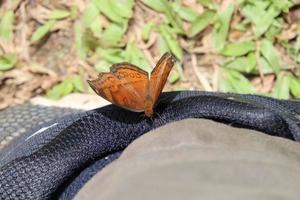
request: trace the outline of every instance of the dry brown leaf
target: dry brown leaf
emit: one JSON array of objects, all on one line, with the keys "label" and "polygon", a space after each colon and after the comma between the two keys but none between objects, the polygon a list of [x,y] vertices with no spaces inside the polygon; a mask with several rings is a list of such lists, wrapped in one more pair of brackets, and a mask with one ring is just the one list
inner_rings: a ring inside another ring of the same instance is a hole
[{"label": "dry brown leaf", "polygon": [[38,5],[34,8],[32,8],[28,9],[28,14],[29,14],[31,18],[35,20],[41,24],[43,24],[48,20],[48,16],[51,11],[51,10],[40,4],[36,4]]},{"label": "dry brown leaf", "polygon": [[299,23],[300,19],[300,4],[299,2],[297,3],[291,8],[289,13],[288,14],[288,15],[290,19],[290,23]]},{"label": "dry brown leaf", "polygon": [[257,92],[262,93],[267,93],[271,92],[275,81],[275,76],[274,74],[270,74],[268,75],[264,75],[263,79],[262,79],[259,77],[257,77],[253,78],[251,82],[255,88]]},{"label": "dry brown leaf", "polygon": [[28,100],[35,95],[40,94],[46,91],[54,84],[58,81],[57,76],[52,74],[47,71],[49,70],[44,70],[38,69],[32,70],[32,68],[26,67],[22,67],[22,68],[9,71],[4,73],[0,78],[0,109],[2,109],[12,105],[23,103]]}]

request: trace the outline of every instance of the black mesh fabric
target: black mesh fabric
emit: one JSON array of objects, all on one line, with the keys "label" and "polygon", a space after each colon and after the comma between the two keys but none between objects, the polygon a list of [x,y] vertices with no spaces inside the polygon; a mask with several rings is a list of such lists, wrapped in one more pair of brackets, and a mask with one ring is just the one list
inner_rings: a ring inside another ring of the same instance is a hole
[{"label": "black mesh fabric", "polygon": [[84,185],[91,178],[97,173],[102,170],[102,169],[120,156],[121,152],[116,152],[97,161],[91,165],[87,167],[81,172],[77,176],[75,173],[75,177],[74,179],[70,178],[70,183],[65,184],[60,190],[61,191],[57,191],[57,195],[59,200],[70,200],[74,198],[77,193]]},{"label": "black mesh fabric", "polygon": [[[18,141],[26,144],[38,136],[37,147],[29,147],[29,145],[18,145],[18,155],[14,159],[3,162],[0,169],[0,199],[47,199],[56,198],[62,193],[61,189],[71,182],[82,170],[99,160],[124,149],[136,138],[149,131],[170,122],[190,118],[207,118],[235,126],[249,128],[261,131],[267,134],[278,136],[298,141],[300,140],[300,103],[296,101],[282,101],[262,96],[196,92],[172,92],[163,94],[158,105],[155,110],[156,114],[153,118],[146,118],[140,113],[130,112],[112,105],[101,108],[77,115],[70,120],[64,118],[59,123],[32,137],[28,140]],[[46,143],[43,139],[43,135],[52,135],[46,139]],[[10,150],[11,156],[15,155],[14,150]],[[55,130],[55,134],[50,133]]]},{"label": "black mesh fabric", "polygon": [[29,103],[24,104],[15,106],[4,110],[0,112],[0,159],[3,155],[2,152],[5,152],[5,147],[9,148],[9,145],[14,142],[15,139],[22,136],[25,132],[33,128],[37,128],[40,126],[53,120],[68,114],[74,114],[83,110],[79,110],[68,108],[54,107],[50,107],[38,105],[34,105]]}]

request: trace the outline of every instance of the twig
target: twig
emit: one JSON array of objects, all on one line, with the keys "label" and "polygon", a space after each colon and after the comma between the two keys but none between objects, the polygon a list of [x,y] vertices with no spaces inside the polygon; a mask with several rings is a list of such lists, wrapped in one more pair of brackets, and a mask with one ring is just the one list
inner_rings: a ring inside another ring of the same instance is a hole
[{"label": "twig", "polygon": [[219,65],[215,64],[213,66],[214,71],[212,80],[213,90],[213,91],[217,91],[218,90],[219,80],[219,76],[220,70]]},{"label": "twig", "polygon": [[98,74],[95,69],[86,62],[82,60],[78,59],[77,62],[77,63],[83,67],[86,71],[89,76],[93,78],[97,77],[96,76],[94,76]]},{"label": "twig", "polygon": [[198,78],[199,81],[202,85],[205,91],[213,91],[213,90],[208,81],[198,70],[197,67],[197,59],[195,54],[192,54],[191,56],[192,66],[197,78]]},{"label": "twig", "polygon": [[139,45],[139,47],[143,50],[148,49],[155,44],[155,43],[157,39],[157,34],[151,33],[150,36],[149,41],[148,39],[147,43],[143,42],[142,38],[141,41]]},{"label": "twig", "polygon": [[30,45],[28,40],[27,39],[29,31],[28,27],[26,23],[26,22],[28,19],[27,13],[26,10],[27,3],[25,0],[20,6],[20,21],[21,21],[18,27],[20,34],[20,47],[18,50],[20,54],[20,58],[25,59],[23,60],[28,61],[30,56],[29,55],[29,45]]}]

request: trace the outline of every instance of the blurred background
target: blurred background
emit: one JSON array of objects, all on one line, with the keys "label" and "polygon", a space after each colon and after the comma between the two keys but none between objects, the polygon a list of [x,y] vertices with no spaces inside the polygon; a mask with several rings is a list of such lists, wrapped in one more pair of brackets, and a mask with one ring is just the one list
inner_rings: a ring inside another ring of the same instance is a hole
[{"label": "blurred background", "polygon": [[295,0],[59,0],[0,0],[0,109],[25,102],[38,95],[43,95],[50,99],[57,100],[72,93],[93,93],[85,80],[95,78],[99,72],[109,71],[110,66],[114,63],[126,61],[138,66],[146,71],[150,72],[164,52],[169,51],[173,53],[178,61],[169,77],[165,90],[195,90],[261,94],[285,99],[292,98],[300,98],[300,70],[299,66],[300,58],[300,2]]}]

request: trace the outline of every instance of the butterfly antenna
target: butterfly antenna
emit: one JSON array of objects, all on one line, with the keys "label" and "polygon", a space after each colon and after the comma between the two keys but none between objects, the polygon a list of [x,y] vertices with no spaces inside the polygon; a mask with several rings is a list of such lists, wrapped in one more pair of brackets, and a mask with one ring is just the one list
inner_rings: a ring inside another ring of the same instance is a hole
[{"label": "butterfly antenna", "polygon": [[154,117],[152,116],[148,118],[151,120],[152,124],[154,123]]},{"label": "butterfly antenna", "polygon": [[[158,121],[159,123],[158,122],[159,126],[166,124],[167,122],[157,111],[156,114],[158,117]],[[160,123],[161,122],[163,123]]]}]

